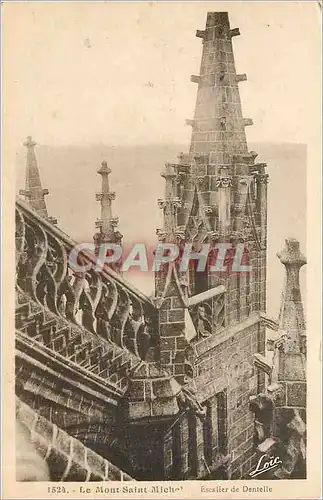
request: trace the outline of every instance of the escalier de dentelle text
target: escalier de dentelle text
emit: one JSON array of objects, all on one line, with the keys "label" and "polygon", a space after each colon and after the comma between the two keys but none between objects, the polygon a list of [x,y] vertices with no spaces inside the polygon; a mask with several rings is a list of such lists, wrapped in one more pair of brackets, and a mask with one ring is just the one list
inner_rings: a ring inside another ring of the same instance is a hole
[{"label": "escalier de dentelle text", "polygon": [[[131,494],[168,494],[177,493],[181,490],[183,490],[183,486],[160,485],[144,486],[131,486],[125,485],[121,487],[111,487],[97,486],[94,490],[90,487],[80,486],[79,492],[82,494],[96,493],[97,494],[107,494],[107,495],[124,493]],[[219,494],[231,492],[238,493],[269,493],[273,492],[273,488],[267,485],[257,486],[240,485],[238,486],[223,486],[224,482],[212,485],[201,485],[200,490],[201,493],[215,493]]]}]

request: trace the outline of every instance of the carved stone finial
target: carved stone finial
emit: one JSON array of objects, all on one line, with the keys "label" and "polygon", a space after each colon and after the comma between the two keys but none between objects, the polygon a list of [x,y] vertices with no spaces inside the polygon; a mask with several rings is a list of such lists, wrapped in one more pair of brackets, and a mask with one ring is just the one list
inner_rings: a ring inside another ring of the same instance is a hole
[{"label": "carved stone finial", "polygon": [[23,145],[27,147],[29,150],[29,148],[32,149],[38,144],[34,141],[33,140],[31,136],[27,136],[26,141],[24,141]]},{"label": "carved stone finial", "polygon": [[156,234],[158,238],[158,240],[162,242],[166,240],[167,234],[165,230],[160,228],[156,229]]},{"label": "carved stone finial", "polygon": [[101,163],[101,167],[98,171],[99,174],[103,176],[105,175],[109,175],[111,173],[111,169],[108,166],[106,161],[102,161]]},{"label": "carved stone finial", "polygon": [[277,255],[280,260],[285,266],[290,265],[288,266],[293,266],[297,268],[301,267],[307,263],[305,256],[300,252],[300,245],[299,241],[293,238],[289,238],[285,240],[286,245],[284,249],[280,252]]},{"label": "carved stone finial", "polygon": [[[109,181],[109,176],[111,171],[106,161],[102,161],[100,167],[97,172],[102,177],[101,186],[101,192],[96,194],[96,200],[100,202],[101,206],[101,217],[95,223],[95,227],[100,229],[100,233],[95,233],[94,237],[94,242],[97,248],[103,243],[111,242],[112,243],[120,243],[123,237],[121,233],[115,230],[118,224],[118,218],[112,216],[112,202],[115,198],[115,192],[110,192]],[[116,267],[115,270],[119,270]]]}]

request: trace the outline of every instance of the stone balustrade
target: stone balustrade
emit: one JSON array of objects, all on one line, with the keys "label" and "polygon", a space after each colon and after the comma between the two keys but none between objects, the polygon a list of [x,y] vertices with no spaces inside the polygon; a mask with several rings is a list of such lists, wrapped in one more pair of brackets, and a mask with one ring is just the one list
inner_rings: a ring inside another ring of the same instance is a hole
[{"label": "stone balustrade", "polygon": [[73,272],[69,264],[69,254],[76,244],[66,234],[39,216],[22,200],[18,199],[16,203],[16,284],[18,289],[28,295],[33,301],[47,308],[56,315],[85,328],[122,348],[126,348],[142,359],[145,359],[147,352],[154,347],[156,327],[156,315],[155,306],[147,297],[123,280],[112,270],[106,266],[101,272],[95,270],[95,255],[86,249],[78,254],[79,264],[87,265],[88,271],[80,273]]}]

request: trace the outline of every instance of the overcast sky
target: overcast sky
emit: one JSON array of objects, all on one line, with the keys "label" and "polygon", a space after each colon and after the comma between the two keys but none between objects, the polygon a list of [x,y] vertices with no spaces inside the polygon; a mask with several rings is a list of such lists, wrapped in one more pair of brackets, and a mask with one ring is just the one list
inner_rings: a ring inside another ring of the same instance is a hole
[{"label": "overcast sky", "polygon": [[202,48],[201,40],[195,37],[195,29],[204,29],[207,10],[228,11],[232,28],[239,27],[242,35],[233,39],[237,73],[247,73],[249,81],[240,83],[244,116],[254,119],[254,126],[247,129],[249,141],[308,143],[311,132],[311,117],[317,101],[312,98],[319,86],[318,74],[320,49],[319,20],[319,9],[316,2],[261,3],[107,3],[46,3],[6,4],[4,45],[5,51],[4,69],[5,81],[5,124],[10,127],[10,146],[19,148],[23,139],[31,134],[38,143],[55,145],[88,143],[125,144],[160,142],[188,143],[191,129],[184,124],[186,118],[192,118],[196,96],[196,84],[190,83],[190,74],[198,74]]}]

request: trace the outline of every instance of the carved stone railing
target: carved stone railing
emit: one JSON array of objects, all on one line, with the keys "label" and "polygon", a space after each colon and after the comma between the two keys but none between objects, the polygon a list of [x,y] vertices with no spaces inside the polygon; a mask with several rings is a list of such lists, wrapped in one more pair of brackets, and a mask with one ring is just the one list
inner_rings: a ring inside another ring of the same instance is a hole
[{"label": "carved stone railing", "polygon": [[47,308],[58,316],[85,328],[89,331],[100,336],[122,348],[126,348],[144,360],[148,351],[156,342],[156,311],[152,301],[121,278],[107,266],[100,272],[95,271],[95,255],[89,251],[83,251],[79,254],[83,265],[91,264],[90,269],[83,273],[75,273],[69,265],[69,253],[76,244],[66,234],[39,216],[24,202],[18,198],[16,202],[16,287],[29,295],[33,301]]},{"label": "carved stone railing", "polygon": [[198,340],[204,337],[208,337],[225,326],[225,289],[222,285],[202,293],[189,298],[188,304],[193,323],[197,332]]}]

